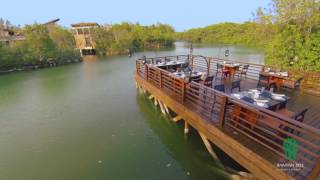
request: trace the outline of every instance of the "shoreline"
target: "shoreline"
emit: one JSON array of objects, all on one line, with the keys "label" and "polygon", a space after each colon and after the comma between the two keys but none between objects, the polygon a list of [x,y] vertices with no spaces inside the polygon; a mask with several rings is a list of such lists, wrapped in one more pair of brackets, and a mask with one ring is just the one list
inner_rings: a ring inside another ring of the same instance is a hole
[{"label": "shoreline", "polygon": [[71,64],[80,63],[84,60],[81,58],[80,59],[66,60],[68,61],[61,62],[57,62],[52,60],[47,62],[48,63],[43,64],[39,64],[29,65],[19,66],[8,68],[0,69],[0,76],[2,75],[6,75],[8,74],[22,72],[27,71],[31,71],[40,69],[53,68],[55,67],[68,65]]}]

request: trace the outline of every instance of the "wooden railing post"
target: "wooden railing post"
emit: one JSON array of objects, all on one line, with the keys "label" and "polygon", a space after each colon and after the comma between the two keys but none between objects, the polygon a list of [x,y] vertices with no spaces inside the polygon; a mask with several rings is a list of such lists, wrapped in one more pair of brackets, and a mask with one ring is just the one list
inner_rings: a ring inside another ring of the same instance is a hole
[{"label": "wooden railing post", "polygon": [[162,72],[159,68],[160,81],[160,88],[162,88]]},{"label": "wooden railing post", "polygon": [[149,77],[148,70],[149,72],[148,66],[149,65],[145,64],[145,77],[147,81],[149,81]]},{"label": "wooden railing post", "polygon": [[139,67],[139,63],[137,59],[136,61],[136,72],[139,73],[139,69],[138,71]]},{"label": "wooden railing post", "polygon": [[182,93],[182,103],[186,102],[185,101],[185,97],[186,85],[185,81],[181,81],[183,82]]},{"label": "wooden railing post", "polygon": [[225,95],[223,98],[222,105],[221,113],[219,123],[220,127],[223,127],[225,122],[225,118],[227,106],[228,99]]},{"label": "wooden railing post", "polygon": [[210,70],[211,62],[211,58],[209,56],[208,61],[208,72],[207,76],[210,76]]},{"label": "wooden railing post", "polygon": [[[191,68],[194,68],[194,60],[192,55],[191,58]],[[189,55],[188,57],[188,61],[190,64]]]}]

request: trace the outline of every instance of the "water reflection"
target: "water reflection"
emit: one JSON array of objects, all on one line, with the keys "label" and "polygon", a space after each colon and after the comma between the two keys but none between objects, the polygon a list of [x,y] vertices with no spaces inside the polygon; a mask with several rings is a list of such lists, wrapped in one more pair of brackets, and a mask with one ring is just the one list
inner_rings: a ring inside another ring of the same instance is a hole
[{"label": "water reflection", "polygon": [[138,95],[137,98],[140,110],[146,122],[149,126],[157,135],[175,160],[177,160],[181,165],[186,173],[190,172],[191,179],[203,179],[201,180],[210,179],[228,179],[225,173],[206,151],[205,147],[201,142],[201,140],[195,130],[192,129],[190,133],[187,138],[184,137],[183,128],[177,124],[170,121],[170,119],[166,118],[158,111],[154,107],[151,101],[144,96]]}]

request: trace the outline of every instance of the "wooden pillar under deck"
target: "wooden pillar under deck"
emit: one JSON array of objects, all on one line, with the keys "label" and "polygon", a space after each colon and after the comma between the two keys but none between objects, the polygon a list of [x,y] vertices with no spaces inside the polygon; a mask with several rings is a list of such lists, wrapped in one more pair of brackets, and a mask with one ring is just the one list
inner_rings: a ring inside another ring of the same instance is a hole
[{"label": "wooden pillar under deck", "polygon": [[185,121],[184,128],[184,133],[187,134],[189,133],[189,125],[187,121]]}]

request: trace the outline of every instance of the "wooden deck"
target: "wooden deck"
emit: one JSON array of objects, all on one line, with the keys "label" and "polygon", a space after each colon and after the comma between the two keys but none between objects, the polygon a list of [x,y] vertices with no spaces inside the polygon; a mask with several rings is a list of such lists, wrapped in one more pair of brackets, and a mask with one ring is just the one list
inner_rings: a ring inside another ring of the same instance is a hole
[{"label": "wooden deck", "polygon": [[[160,58],[139,60],[136,61],[136,72],[135,79],[139,88],[148,93],[159,103],[163,113],[169,109],[174,112],[185,121],[185,128],[188,129],[188,125],[194,127],[204,139],[206,145],[205,138],[213,143],[253,174],[260,179],[315,179],[319,177],[320,167],[320,153],[319,106],[319,98],[304,94],[303,95],[298,91],[290,92],[286,92],[291,98],[288,107],[293,110],[298,109],[307,105],[313,105],[306,118],[305,123],[298,122],[292,119],[283,116],[272,111],[243,102],[230,96],[230,88],[228,80],[223,82],[226,86],[226,93],[219,92],[210,87],[205,86],[195,82],[187,83],[182,79],[174,76],[168,72],[152,65],[151,63],[156,60],[166,60],[171,59],[180,60],[186,58],[186,56],[172,56]],[[293,138],[298,142],[299,146],[296,160],[287,160],[282,147],[283,142],[287,138]],[[261,69],[261,65],[251,65],[251,69],[248,73],[248,78],[241,81],[241,89],[244,90],[257,87],[257,74]],[[192,58],[192,68],[202,69],[210,74],[215,74],[213,61],[200,62],[206,57],[200,57],[198,62]],[[296,171],[289,171],[277,167],[277,163],[287,163],[302,164],[305,166]],[[299,134],[289,133],[283,127],[273,126],[275,122],[292,129]],[[216,78],[214,84],[221,84],[223,80]],[[203,63],[211,69],[204,68]]]}]

